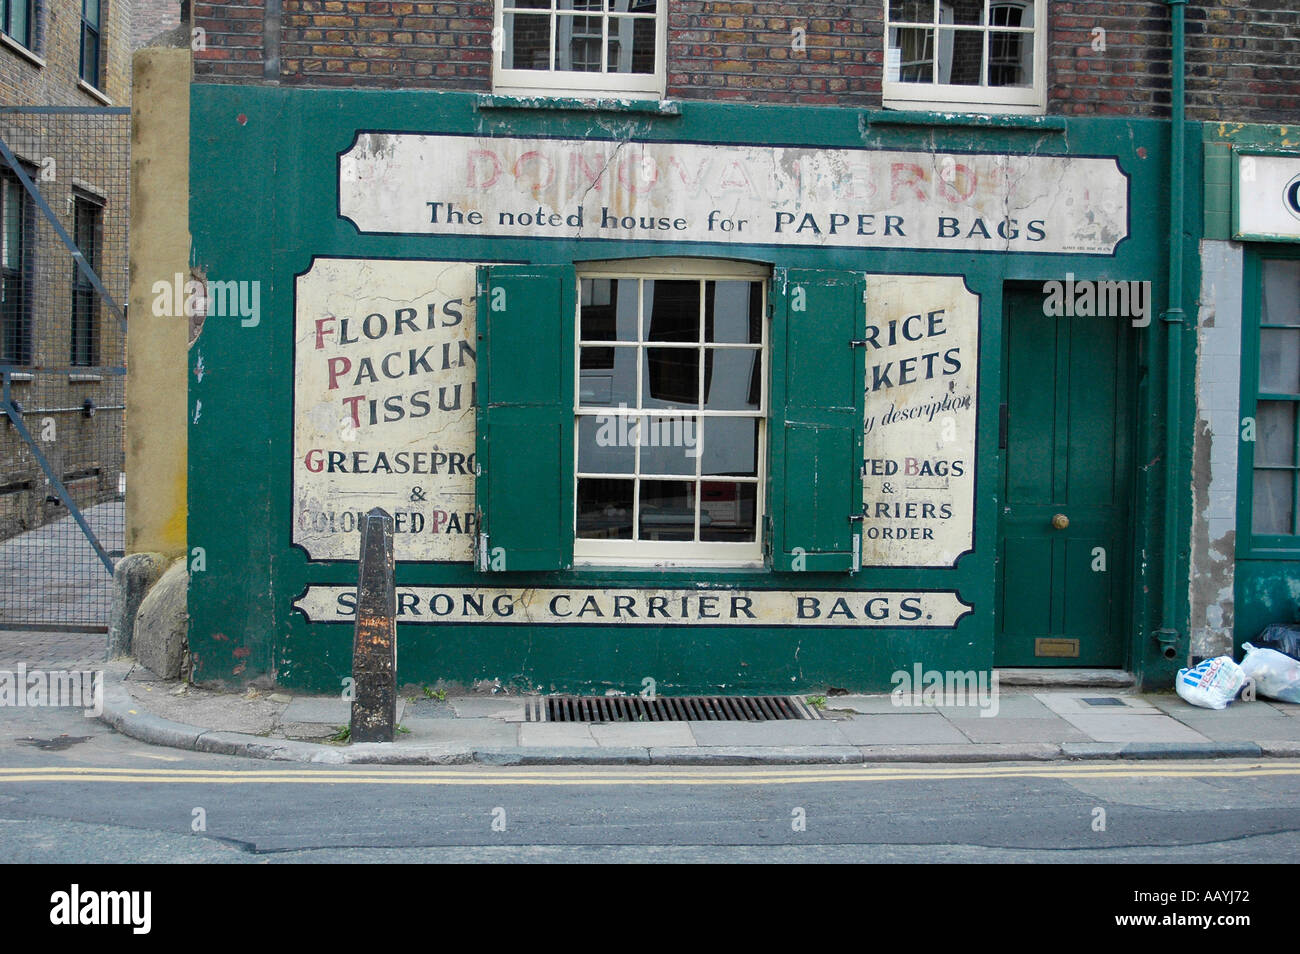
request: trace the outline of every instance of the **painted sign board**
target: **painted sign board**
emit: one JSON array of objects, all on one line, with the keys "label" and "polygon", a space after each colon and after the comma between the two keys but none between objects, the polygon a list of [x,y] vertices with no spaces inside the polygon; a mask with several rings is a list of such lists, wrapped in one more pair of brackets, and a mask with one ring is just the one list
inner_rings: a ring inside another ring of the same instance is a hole
[{"label": "painted sign board", "polygon": [[1235,151],[1234,158],[1233,236],[1240,240],[1277,241],[1300,241],[1300,154],[1265,154],[1246,151]]},{"label": "painted sign board", "polygon": [[378,505],[395,516],[394,553],[397,561],[470,562],[475,529],[474,496],[476,376],[475,367],[475,265],[467,263],[316,258],[308,271],[297,278],[295,294],[293,501],[292,540],[314,560],[357,560],[362,515]]},{"label": "painted sign board", "polygon": [[973,547],[976,468],[976,430],[978,405],[979,297],[967,289],[961,276],[871,275],[866,276],[867,326],[863,347],[866,359],[863,481],[862,566],[948,567]]},{"label": "painted sign board", "polygon": [[855,149],[362,132],[339,160],[339,213],[364,233],[551,239],[603,239],[759,245],[1112,255],[1129,232],[1128,179],[1114,158],[884,151]]},{"label": "painted sign board", "polygon": [[[739,589],[522,588],[398,586],[398,621],[412,623],[460,624],[593,625],[663,626],[686,623],[709,626],[804,626],[862,628],[952,628],[973,608],[952,591],[786,591]],[[332,585],[309,586],[293,605],[312,622],[355,622],[355,587]]]}]

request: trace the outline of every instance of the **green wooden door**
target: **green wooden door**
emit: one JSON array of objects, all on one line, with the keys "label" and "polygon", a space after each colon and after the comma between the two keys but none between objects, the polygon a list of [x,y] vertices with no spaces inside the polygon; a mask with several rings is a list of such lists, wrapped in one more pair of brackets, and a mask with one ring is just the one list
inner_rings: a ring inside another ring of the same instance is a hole
[{"label": "green wooden door", "polygon": [[1131,398],[1128,321],[1115,318],[1045,317],[1041,292],[1008,294],[1005,299],[1002,409],[1000,431],[1002,489],[999,528],[996,665],[1117,667],[1125,664],[1124,638],[1131,532],[1129,516]]}]

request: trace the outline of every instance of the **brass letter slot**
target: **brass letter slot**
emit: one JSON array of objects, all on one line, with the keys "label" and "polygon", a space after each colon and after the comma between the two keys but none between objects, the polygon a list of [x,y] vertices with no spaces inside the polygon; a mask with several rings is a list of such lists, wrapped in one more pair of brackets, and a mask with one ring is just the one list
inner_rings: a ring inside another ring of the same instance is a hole
[{"label": "brass letter slot", "polygon": [[1054,638],[1036,638],[1035,643],[1035,657],[1075,658],[1079,657],[1079,639]]}]

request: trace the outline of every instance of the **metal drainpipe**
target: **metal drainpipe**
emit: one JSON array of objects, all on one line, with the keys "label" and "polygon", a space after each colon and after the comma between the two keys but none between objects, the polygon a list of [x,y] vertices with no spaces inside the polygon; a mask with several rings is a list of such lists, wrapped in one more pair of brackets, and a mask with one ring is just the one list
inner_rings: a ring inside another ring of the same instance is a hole
[{"label": "metal drainpipe", "polygon": [[1171,12],[1171,79],[1169,272],[1169,305],[1162,318],[1166,325],[1167,354],[1165,457],[1165,489],[1163,533],[1163,574],[1161,627],[1155,634],[1162,656],[1171,660],[1177,658],[1180,635],[1177,629],[1177,556],[1180,551],[1178,535],[1178,495],[1175,490],[1181,477],[1179,448],[1181,413],[1181,350],[1185,316],[1183,308],[1184,192],[1185,0],[1166,0]]}]

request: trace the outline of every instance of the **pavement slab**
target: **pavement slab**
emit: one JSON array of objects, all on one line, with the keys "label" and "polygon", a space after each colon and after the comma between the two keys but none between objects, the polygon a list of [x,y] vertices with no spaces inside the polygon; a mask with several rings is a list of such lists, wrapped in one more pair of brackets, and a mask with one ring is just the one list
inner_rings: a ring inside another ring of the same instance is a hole
[{"label": "pavement slab", "polygon": [[1135,715],[1115,714],[1102,715],[1082,714],[1064,715],[1065,720],[1095,741],[1104,742],[1209,742],[1208,738],[1176,720],[1165,715],[1144,713]]},{"label": "pavement slab", "polygon": [[1005,718],[1000,717],[980,719],[963,719],[955,723],[962,733],[974,743],[1006,743],[1088,741],[1090,737],[1074,726],[1059,718]]},{"label": "pavement slab", "polygon": [[914,715],[867,715],[839,725],[843,736],[854,745],[895,744],[918,745],[957,743],[970,741],[958,728],[937,712]]},{"label": "pavement slab", "polygon": [[842,732],[843,727],[853,723],[839,721],[809,720],[774,720],[765,722],[747,723],[700,721],[683,723],[689,727],[696,742],[702,746],[848,746],[851,742]]}]

